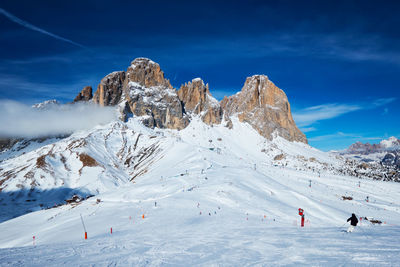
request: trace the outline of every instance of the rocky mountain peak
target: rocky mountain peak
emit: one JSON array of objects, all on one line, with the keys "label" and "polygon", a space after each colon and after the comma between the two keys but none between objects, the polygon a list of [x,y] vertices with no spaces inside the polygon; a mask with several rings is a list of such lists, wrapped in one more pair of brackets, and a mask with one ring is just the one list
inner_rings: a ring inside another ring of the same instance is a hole
[{"label": "rocky mountain peak", "polygon": [[170,84],[169,80],[164,78],[164,74],[159,65],[153,61],[147,58],[137,58],[132,61],[130,66],[128,68],[127,73],[127,82],[134,82],[140,84],[140,85],[148,88],[150,87],[159,86],[167,88],[172,88],[171,84]]},{"label": "rocky mountain peak", "polygon": [[[237,115],[240,121],[249,123],[264,137],[271,139],[275,133],[282,137],[291,141],[299,141],[307,143],[306,137],[296,126],[291,114],[290,107],[286,94],[264,75],[254,75],[247,78],[241,91],[231,97],[226,97],[219,103],[211,94],[208,85],[200,78],[196,78],[180,87],[177,92],[164,76],[159,64],[147,58],[137,58],[131,62],[126,72],[120,71],[111,73],[102,79],[93,97],[94,102],[104,106],[111,106],[120,105],[123,120],[133,115],[141,117],[144,124],[149,127],[177,129],[184,129],[189,123],[189,119],[194,115],[198,116],[208,125],[219,124],[224,120],[229,128],[233,126],[230,116]],[[89,95],[86,91],[79,95]],[[80,96],[79,98],[87,99],[88,97]]]},{"label": "rocky mountain peak", "polygon": [[54,99],[50,100],[47,100],[43,102],[32,105],[32,108],[35,108],[41,110],[49,109],[61,105],[59,104],[61,103]]},{"label": "rocky mountain peak", "polygon": [[110,106],[117,105],[121,101],[123,92],[123,87],[125,80],[126,75],[124,71],[117,71],[109,74],[103,78],[98,86],[93,98],[95,103],[99,104],[103,106]]},{"label": "rocky mountain peak", "polygon": [[209,91],[209,86],[205,84],[201,78],[195,78],[190,82],[186,83],[180,87],[178,92],[178,96],[184,105],[184,108],[186,112],[195,114],[199,114],[204,122],[209,125],[221,123],[222,117],[222,110],[218,101],[213,97]]},{"label": "rocky mountain peak", "polygon": [[264,137],[271,139],[274,132],[280,136],[291,141],[298,141],[307,143],[306,137],[297,127],[292,117],[289,103],[286,94],[264,75],[254,75],[247,78],[241,91],[231,97],[226,97],[221,101],[221,105],[224,111],[230,116],[236,114],[240,121],[249,123]]},{"label": "rocky mountain peak", "polygon": [[79,94],[78,92],[78,94],[73,101],[74,102],[87,101],[91,100],[93,96],[92,92],[92,88],[91,86],[87,86],[83,88]]}]

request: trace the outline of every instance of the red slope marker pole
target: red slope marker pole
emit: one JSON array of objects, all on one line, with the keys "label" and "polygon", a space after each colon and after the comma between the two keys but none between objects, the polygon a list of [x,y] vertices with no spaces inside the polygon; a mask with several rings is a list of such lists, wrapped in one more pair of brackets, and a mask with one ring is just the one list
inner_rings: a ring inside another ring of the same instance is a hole
[{"label": "red slope marker pole", "polygon": [[111,226],[110,231],[111,235],[113,233],[112,228]]},{"label": "red slope marker pole", "polygon": [[85,241],[87,238],[87,233],[85,225],[81,214],[80,215],[82,224],[84,229],[85,235]]}]

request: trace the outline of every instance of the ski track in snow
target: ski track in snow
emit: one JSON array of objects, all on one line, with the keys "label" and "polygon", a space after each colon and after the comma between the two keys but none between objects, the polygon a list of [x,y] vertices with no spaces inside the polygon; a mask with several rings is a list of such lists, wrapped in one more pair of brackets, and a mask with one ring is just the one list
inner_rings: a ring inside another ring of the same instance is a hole
[{"label": "ski track in snow", "polygon": [[[259,136],[248,124],[241,124],[234,120],[234,131],[221,126],[209,127],[194,119],[187,128],[181,131],[163,130],[163,135],[156,135],[160,130],[149,130],[132,121],[127,124],[127,128],[118,126],[99,128],[87,137],[90,142],[86,151],[103,166],[110,164],[108,172],[99,172],[100,167],[82,168],[82,176],[77,181],[72,174],[66,181],[78,188],[100,193],[75,207],[66,205],[46,210],[40,210],[0,223],[0,266],[7,266],[189,266],[193,265],[212,266],[244,266],[307,265],[318,266],[399,265],[400,245],[398,241],[400,237],[400,183],[364,180],[321,172],[301,170],[296,158],[290,158],[288,167],[275,166],[274,156],[283,152],[289,155],[301,155],[307,158],[314,157],[323,162],[339,164],[334,157],[302,144],[291,143],[278,138],[272,143]],[[119,157],[123,158],[130,153],[121,148],[121,144],[145,147],[159,142],[161,151],[140,165],[148,171],[128,183],[130,169],[119,163]],[[382,220],[383,224],[375,225],[363,220],[352,234],[344,233],[346,220],[353,212],[360,216],[372,217]],[[297,208],[305,209],[306,227],[301,228]],[[2,202],[8,213],[23,204],[10,202]],[[85,241],[80,215],[83,217],[89,238]],[[68,138],[81,138],[88,134],[83,132]],[[341,196],[352,196],[352,201],[343,201]],[[13,159],[5,162],[4,166],[16,164]],[[77,170],[82,167],[71,162],[71,168]],[[63,147],[67,146],[62,140],[54,144]],[[259,152],[263,149],[272,149],[266,153]],[[102,140],[98,136],[107,136],[106,141]],[[369,195],[369,202],[364,201]]]}]

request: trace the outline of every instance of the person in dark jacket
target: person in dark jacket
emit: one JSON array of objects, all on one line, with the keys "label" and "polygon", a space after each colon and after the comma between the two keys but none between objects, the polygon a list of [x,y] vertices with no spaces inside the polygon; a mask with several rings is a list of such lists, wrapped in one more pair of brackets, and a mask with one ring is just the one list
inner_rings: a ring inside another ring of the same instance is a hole
[{"label": "person in dark jacket", "polygon": [[347,228],[347,232],[352,232],[357,225],[358,224],[358,220],[355,214],[353,213],[351,217],[347,219],[347,223],[348,222],[350,221],[350,225],[348,229]]}]

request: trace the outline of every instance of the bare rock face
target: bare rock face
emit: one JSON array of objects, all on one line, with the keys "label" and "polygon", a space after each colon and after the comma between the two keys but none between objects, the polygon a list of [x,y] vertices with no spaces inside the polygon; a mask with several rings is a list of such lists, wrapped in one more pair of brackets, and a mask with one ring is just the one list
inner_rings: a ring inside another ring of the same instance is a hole
[{"label": "bare rock face", "polygon": [[167,79],[164,78],[164,74],[159,65],[151,60],[146,58],[136,58],[127,69],[124,87],[127,102],[132,113],[137,116],[141,116],[143,123],[147,126],[152,128],[156,127],[160,128],[179,129],[183,129],[189,124],[189,120],[184,113],[184,110],[175,90]]},{"label": "bare rock face", "polygon": [[221,102],[222,109],[229,116],[236,114],[241,122],[246,122],[253,126],[261,135],[269,139],[272,139],[272,133],[276,131],[278,135],[290,141],[298,141],[307,143],[306,137],[297,127],[292,117],[289,103],[286,94],[280,89],[264,75],[255,75],[247,78],[241,92],[229,97],[225,97]]},{"label": "bare rock face", "polygon": [[127,83],[131,82],[135,82],[143,86],[148,88],[156,86],[159,86],[167,88],[173,88],[168,80],[164,78],[164,74],[159,65],[153,61],[149,59],[145,58],[136,58],[131,64],[128,68],[126,74],[127,79]]},{"label": "bare rock face", "polygon": [[125,72],[121,71],[117,71],[119,72],[114,72],[109,74],[103,78],[98,86],[97,90],[95,93],[93,98],[95,103],[99,104],[102,106],[112,106],[116,105],[121,101],[123,90],[123,86],[125,79]]},{"label": "bare rock face", "polygon": [[137,116],[142,116],[142,122],[147,126],[151,128],[158,127],[158,128],[181,129],[185,128],[189,124],[189,120],[185,114],[181,103],[176,93],[175,89],[171,89],[167,87],[158,86],[150,87],[150,88],[142,86],[134,82],[127,83],[126,92],[126,100],[132,113]]},{"label": "bare rock face", "polygon": [[92,92],[92,88],[91,86],[87,86],[83,88],[81,92],[77,95],[73,101],[74,102],[87,101],[91,100],[93,96]]},{"label": "bare rock face", "polygon": [[145,58],[138,58],[133,61],[126,71],[113,72],[102,79],[94,96],[94,102],[104,106],[110,106],[121,105],[121,119],[125,120],[131,115],[142,117],[142,122],[147,126],[152,128],[156,127],[160,128],[179,129],[183,129],[188,125],[189,121],[185,114],[181,103],[174,88],[173,89],[168,80],[164,78],[164,74],[157,63]]},{"label": "bare rock face", "polygon": [[208,84],[206,86],[200,78],[196,78],[189,82],[182,85],[178,92],[178,96],[180,100],[184,103],[184,108],[186,112],[191,112],[194,114],[199,114],[204,122],[209,125],[216,124],[220,124],[222,117],[222,110],[218,101],[210,95]]},{"label": "bare rock face", "polygon": [[[131,116],[139,116],[145,125],[152,128],[156,127],[160,128],[179,129],[185,128],[189,123],[190,114],[199,115],[204,122],[210,125],[224,123],[226,127],[233,128],[230,116],[237,115],[242,122],[247,122],[251,125],[262,135],[267,138],[272,138],[273,132],[291,141],[307,142],[305,135],[297,128],[293,120],[287,98],[284,92],[276,86],[263,75],[257,75],[247,78],[242,91],[230,97],[226,98],[220,103],[210,94],[208,85],[198,78],[186,84],[182,85],[178,92],[173,88],[158,64],[147,58],[138,58],[132,61],[126,72],[113,72],[102,79],[93,97],[93,101],[103,106],[112,106],[119,105],[123,120]],[[87,92],[85,91],[80,98],[86,99]]]}]

